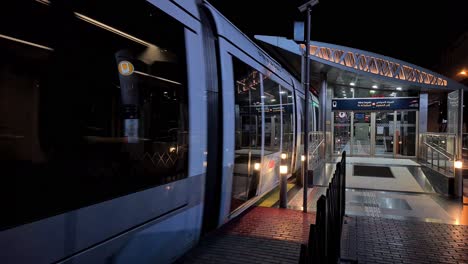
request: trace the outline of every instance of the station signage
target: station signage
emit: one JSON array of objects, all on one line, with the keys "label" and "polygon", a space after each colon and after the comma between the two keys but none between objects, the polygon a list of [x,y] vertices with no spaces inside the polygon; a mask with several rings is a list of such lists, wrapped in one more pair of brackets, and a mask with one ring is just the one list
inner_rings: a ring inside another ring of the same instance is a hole
[{"label": "station signage", "polygon": [[364,98],[342,99],[332,99],[332,110],[358,110],[363,111],[367,110],[371,111],[378,110],[419,110],[419,97],[415,97],[395,98],[391,97],[389,98]]}]

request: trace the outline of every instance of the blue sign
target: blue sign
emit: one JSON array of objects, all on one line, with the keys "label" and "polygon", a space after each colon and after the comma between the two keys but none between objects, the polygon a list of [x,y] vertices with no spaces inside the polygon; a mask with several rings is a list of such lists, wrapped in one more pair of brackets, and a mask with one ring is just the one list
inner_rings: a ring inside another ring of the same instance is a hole
[{"label": "blue sign", "polygon": [[392,98],[364,98],[342,99],[332,99],[332,110],[358,110],[363,111],[370,110],[368,111],[389,110],[419,110],[419,98],[417,97],[396,98],[390,97]]}]

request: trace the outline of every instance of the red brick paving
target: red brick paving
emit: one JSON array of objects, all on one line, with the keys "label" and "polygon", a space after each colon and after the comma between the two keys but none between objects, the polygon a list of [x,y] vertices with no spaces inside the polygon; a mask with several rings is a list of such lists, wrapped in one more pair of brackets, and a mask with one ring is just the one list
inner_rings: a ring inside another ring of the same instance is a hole
[{"label": "red brick paving", "polygon": [[301,243],[307,243],[310,224],[315,223],[315,213],[304,213],[300,211],[285,209],[262,207],[254,207],[245,214],[232,222],[227,224],[221,231],[229,234],[245,236],[258,237],[282,240]]},{"label": "red brick paving", "polygon": [[301,243],[307,243],[310,224],[315,222],[315,214],[301,212],[288,209],[282,209],[263,207],[253,207],[243,214],[222,227],[201,239],[200,244],[175,263],[194,264],[216,264],[221,263],[236,264],[240,263],[245,264],[272,264],[276,263],[297,264],[299,259]]}]

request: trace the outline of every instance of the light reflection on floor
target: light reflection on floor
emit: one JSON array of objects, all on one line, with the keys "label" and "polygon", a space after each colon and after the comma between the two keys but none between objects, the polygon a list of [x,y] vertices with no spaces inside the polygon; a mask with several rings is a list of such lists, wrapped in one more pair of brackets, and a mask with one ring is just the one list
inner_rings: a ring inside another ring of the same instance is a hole
[{"label": "light reflection on floor", "polygon": [[[468,225],[468,199],[465,198],[465,206],[460,199],[449,198],[445,196],[435,193],[429,182],[418,166],[414,166],[414,161],[408,160],[401,160],[387,159],[391,161],[383,164],[392,167],[406,168],[408,172],[406,176],[411,175],[413,179],[419,186],[419,191],[411,192],[399,191],[397,187],[390,190],[373,190],[365,188],[358,188],[359,184],[353,186],[356,188],[348,188],[346,194],[347,202],[346,213],[350,215],[356,215],[371,216],[398,219],[408,219],[429,222],[433,222]],[[308,195],[308,211],[316,211],[315,204],[319,197],[325,193],[326,187],[334,170],[335,163],[325,163],[322,167],[314,170],[314,183],[318,186],[314,188],[309,188]],[[301,189],[288,203],[288,207],[292,209],[301,210],[303,201],[303,193]],[[374,181],[376,185],[385,187],[385,184],[378,184],[381,178],[375,177]],[[351,160],[352,164],[359,164],[358,160]],[[354,177],[361,178],[364,182],[369,177]],[[368,159],[367,162],[372,164],[373,159]],[[392,171],[401,171],[401,169]]]}]

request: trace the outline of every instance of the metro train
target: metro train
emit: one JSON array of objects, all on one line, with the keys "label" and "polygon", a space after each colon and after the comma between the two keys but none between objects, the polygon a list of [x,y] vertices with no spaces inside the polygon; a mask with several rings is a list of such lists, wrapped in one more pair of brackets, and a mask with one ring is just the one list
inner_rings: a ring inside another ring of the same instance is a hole
[{"label": "metro train", "polygon": [[[2,6],[0,21],[0,154],[2,211],[0,237],[0,263],[171,263],[192,248],[203,234],[219,227],[246,209],[278,185],[281,165],[288,175],[296,175],[301,168],[304,92],[298,80],[204,0],[156,0],[124,2],[88,1],[21,0]],[[318,99],[311,93],[310,129],[316,132],[319,113]]]}]

